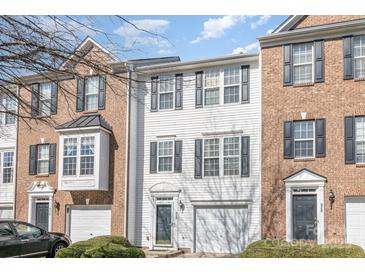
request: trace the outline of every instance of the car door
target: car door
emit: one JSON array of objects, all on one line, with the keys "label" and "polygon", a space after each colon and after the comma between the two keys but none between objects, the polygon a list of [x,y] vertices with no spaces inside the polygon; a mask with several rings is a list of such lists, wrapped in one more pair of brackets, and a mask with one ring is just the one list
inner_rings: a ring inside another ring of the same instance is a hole
[{"label": "car door", "polygon": [[44,231],[39,228],[29,224],[20,222],[14,223],[14,227],[17,233],[21,243],[21,256],[23,257],[42,256],[46,255],[49,251],[50,239],[48,234]]},{"label": "car door", "polygon": [[0,222],[0,258],[9,257],[15,257],[20,256],[20,241],[17,236],[8,222]]}]

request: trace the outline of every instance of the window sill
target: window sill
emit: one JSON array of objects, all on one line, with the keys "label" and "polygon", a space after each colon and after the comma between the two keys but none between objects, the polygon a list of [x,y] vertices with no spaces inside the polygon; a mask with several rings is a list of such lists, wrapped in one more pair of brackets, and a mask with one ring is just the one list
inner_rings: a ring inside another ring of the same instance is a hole
[{"label": "window sill", "polygon": [[315,157],[312,157],[308,158],[294,158],[294,162],[302,162],[315,161]]},{"label": "window sill", "polygon": [[94,114],[98,113],[98,109],[94,110],[88,110],[81,112],[84,114]]},{"label": "window sill", "polygon": [[365,77],[360,77],[362,78],[355,78],[354,81],[356,82],[365,81]]},{"label": "window sill", "polygon": [[293,84],[294,89],[296,87],[301,87],[314,86],[314,82],[309,82],[311,83],[301,83]]},{"label": "window sill", "polygon": [[359,162],[357,165],[356,163],[356,168],[365,168],[365,163],[361,163],[361,165]]},{"label": "window sill", "polygon": [[40,174],[36,174],[37,179],[39,176],[40,178],[43,177],[49,177],[49,173],[38,173]]}]

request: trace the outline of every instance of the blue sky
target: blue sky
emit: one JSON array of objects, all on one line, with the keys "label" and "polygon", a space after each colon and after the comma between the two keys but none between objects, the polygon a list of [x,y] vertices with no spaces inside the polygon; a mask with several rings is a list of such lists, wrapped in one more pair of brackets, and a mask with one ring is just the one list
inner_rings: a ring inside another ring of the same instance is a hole
[{"label": "blue sky", "polygon": [[90,34],[99,42],[117,50],[118,54],[121,59],[130,59],[165,56],[178,55],[184,61],[225,55],[233,53],[244,52],[254,52],[258,50],[258,45],[256,37],[264,35],[277,26],[288,17],[286,16],[233,16],[122,16],[126,19],[134,24],[139,28],[155,33],[159,34],[159,36],[155,36],[136,29],[131,25],[113,17],[99,16],[92,18],[96,25],[112,35],[108,37],[112,42],[103,36]]}]

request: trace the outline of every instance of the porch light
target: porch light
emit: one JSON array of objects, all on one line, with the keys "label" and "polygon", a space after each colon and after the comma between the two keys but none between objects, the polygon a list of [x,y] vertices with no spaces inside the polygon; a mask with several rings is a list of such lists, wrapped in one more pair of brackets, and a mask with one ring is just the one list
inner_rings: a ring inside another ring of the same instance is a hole
[{"label": "porch light", "polygon": [[333,191],[331,190],[330,189],[329,195],[330,207],[332,211],[333,204],[335,201],[335,195]]},{"label": "porch light", "polygon": [[185,210],[185,206],[181,200],[179,202],[180,211],[183,212]]}]

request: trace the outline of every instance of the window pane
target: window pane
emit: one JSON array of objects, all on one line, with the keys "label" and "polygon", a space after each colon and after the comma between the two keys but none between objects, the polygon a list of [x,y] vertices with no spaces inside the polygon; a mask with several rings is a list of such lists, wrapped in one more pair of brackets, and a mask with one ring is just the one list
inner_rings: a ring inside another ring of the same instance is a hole
[{"label": "window pane", "polygon": [[224,103],[235,103],[239,102],[239,86],[232,86],[230,87],[225,87],[224,90]]},{"label": "window pane", "polygon": [[354,57],[360,57],[365,56],[365,36],[358,36],[354,37]]},{"label": "window pane", "polygon": [[76,156],[77,154],[77,138],[65,138],[64,141],[64,146],[63,155],[66,156]]},{"label": "window pane", "polygon": [[365,77],[365,57],[361,58],[356,58],[355,61],[355,78],[361,78]]},{"label": "window pane", "polygon": [[302,44],[294,45],[293,48],[293,57],[294,77],[294,83],[308,83],[312,82],[313,59],[313,44],[311,43],[305,43],[307,44]]},{"label": "window pane", "polygon": [[299,122],[294,122],[294,138],[297,139],[312,139],[314,136],[314,121],[301,121]]},{"label": "window pane", "polygon": [[232,85],[239,84],[240,79],[239,72],[240,74],[240,69],[238,68],[228,68],[224,69],[224,85]]},{"label": "window pane", "polygon": [[207,71],[204,73],[205,81],[205,88],[214,88],[219,86],[219,72],[218,70],[214,70],[212,71]]},{"label": "window pane", "polygon": [[172,171],[173,155],[173,141],[165,141],[163,142],[159,142],[158,144],[158,148],[159,164],[158,170],[163,172],[164,171]]},{"label": "window pane", "polygon": [[13,183],[14,164],[14,152],[4,152],[3,155],[3,162],[2,160],[3,166],[3,176],[2,174],[3,179],[3,183]]},{"label": "window pane", "polygon": [[219,157],[219,139],[207,139],[205,140],[204,141],[204,157]]},{"label": "window pane", "polygon": [[94,173],[94,156],[84,156],[80,158],[80,175],[93,175]]},{"label": "window pane", "polygon": [[173,108],[173,100],[174,94],[172,93],[164,93],[160,94],[160,109],[169,109]]},{"label": "window pane", "polygon": [[204,176],[219,176],[219,158],[212,158],[210,159],[204,159]]},{"label": "window pane", "polygon": [[159,142],[159,156],[172,156],[173,154],[173,142],[171,141],[167,141],[165,142]]},{"label": "window pane", "polygon": [[224,156],[236,156],[240,155],[239,145],[240,139],[239,137],[228,137],[224,138]]},{"label": "window pane", "polygon": [[297,83],[308,83],[312,82],[312,64],[308,64],[310,65],[302,65],[294,66],[294,82]]},{"label": "window pane", "polygon": [[76,175],[76,157],[65,157],[63,160],[63,175],[65,176],[69,176]]},{"label": "window pane", "polygon": [[49,145],[38,145],[38,150],[37,173],[48,173],[49,163]]},{"label": "window pane", "polygon": [[205,105],[210,105],[219,104],[219,88],[215,88],[217,89],[205,89]]},{"label": "window pane", "polygon": [[39,105],[41,115],[50,115],[51,101],[51,83],[41,83],[40,86],[40,96],[39,101],[40,107]]},{"label": "window pane", "polygon": [[356,127],[355,131],[356,133],[356,162],[359,163],[365,163],[365,117],[356,117],[355,125]]},{"label": "window pane", "polygon": [[228,158],[224,158],[224,175],[239,175],[240,168],[239,165],[240,161],[239,157],[232,157]]},{"label": "window pane", "polygon": [[313,140],[308,140],[310,141],[295,141],[295,157],[313,157],[313,144],[314,144]]},{"label": "window pane", "polygon": [[160,93],[170,92],[174,92],[174,81],[173,77],[167,76],[161,76],[160,79]]},{"label": "window pane", "polygon": [[66,176],[72,176],[76,175],[76,165],[77,157],[76,159],[77,153],[77,138],[66,138],[64,139],[63,158],[63,175]]},{"label": "window pane", "polygon": [[93,137],[82,137],[81,140],[81,144],[80,155],[94,155],[94,151],[95,137],[91,136]]},{"label": "window pane", "polygon": [[172,171],[172,159],[174,158],[170,157],[159,157],[159,171]]},{"label": "window pane", "polygon": [[208,139],[204,140],[204,176],[219,176],[219,140],[218,138],[216,139]]}]

